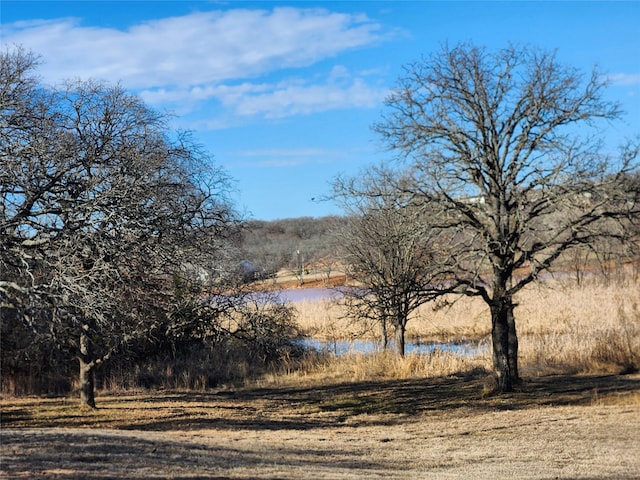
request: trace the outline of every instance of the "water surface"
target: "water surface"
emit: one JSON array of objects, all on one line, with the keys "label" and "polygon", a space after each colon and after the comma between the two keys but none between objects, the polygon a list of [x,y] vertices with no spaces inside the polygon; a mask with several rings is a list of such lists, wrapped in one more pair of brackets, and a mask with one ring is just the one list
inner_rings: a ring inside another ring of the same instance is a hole
[{"label": "water surface", "polygon": [[[365,354],[379,352],[383,350],[381,342],[374,340],[364,340],[360,339],[350,340],[321,340],[313,338],[298,339],[298,343],[306,348],[313,349],[319,352],[325,352],[332,353],[339,356],[351,353],[361,353]],[[453,343],[447,342],[415,342],[407,341],[405,348],[407,354],[430,354],[437,350],[448,351],[463,356],[475,356],[487,351],[488,345],[469,342],[457,342]],[[395,346],[392,341],[388,347],[393,350]]]}]

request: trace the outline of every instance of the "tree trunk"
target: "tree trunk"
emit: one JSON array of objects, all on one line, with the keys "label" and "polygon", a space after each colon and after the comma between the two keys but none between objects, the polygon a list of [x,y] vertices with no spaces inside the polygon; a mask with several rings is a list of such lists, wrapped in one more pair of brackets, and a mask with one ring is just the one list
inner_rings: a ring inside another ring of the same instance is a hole
[{"label": "tree trunk", "polygon": [[385,318],[384,317],[381,321],[381,338],[383,349],[385,352],[387,350],[388,346],[387,324],[387,322]]},{"label": "tree trunk", "polygon": [[507,306],[508,339],[508,359],[512,382],[514,384],[520,383],[520,379],[518,365],[518,349],[519,345],[517,336],[514,312],[515,305],[511,302]]},{"label": "tree trunk", "polygon": [[96,408],[94,389],[94,363],[91,362],[87,363],[81,358],[79,360],[80,368],[79,373],[80,395],[80,400],[81,406],[92,408]]},{"label": "tree trunk", "polygon": [[509,357],[509,310],[513,315],[513,309],[508,307],[510,302],[506,302],[502,299],[500,299],[490,306],[492,319],[492,335],[494,371],[496,376],[498,391],[502,393],[513,391],[513,379]]},{"label": "tree trunk", "polygon": [[85,406],[91,408],[96,408],[95,402],[94,383],[94,371],[95,363],[91,357],[91,341],[84,328],[80,336],[79,375],[80,400],[81,406]]},{"label": "tree trunk", "polygon": [[396,327],[395,332],[396,347],[399,354],[404,357],[405,355],[405,333],[406,327],[403,323],[399,323]]}]

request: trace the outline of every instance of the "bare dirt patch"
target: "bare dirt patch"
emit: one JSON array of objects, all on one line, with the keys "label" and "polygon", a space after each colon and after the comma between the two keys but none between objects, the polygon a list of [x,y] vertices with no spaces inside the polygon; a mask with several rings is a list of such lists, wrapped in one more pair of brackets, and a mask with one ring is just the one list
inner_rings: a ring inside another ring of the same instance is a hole
[{"label": "bare dirt patch", "polygon": [[640,437],[640,376],[560,376],[530,379],[511,395],[486,396],[484,379],[455,377],[217,391],[213,392],[160,392],[98,397],[99,410],[78,410],[75,399],[2,399],[2,478],[213,478],[351,479],[356,478],[544,478],[640,478],[640,461],[637,448]]}]

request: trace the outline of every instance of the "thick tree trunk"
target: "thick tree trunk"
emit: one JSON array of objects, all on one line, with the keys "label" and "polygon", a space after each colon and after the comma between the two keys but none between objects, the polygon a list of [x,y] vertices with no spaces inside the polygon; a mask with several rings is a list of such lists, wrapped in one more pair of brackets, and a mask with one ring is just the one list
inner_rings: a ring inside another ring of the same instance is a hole
[{"label": "thick tree trunk", "polygon": [[92,358],[91,351],[91,340],[84,329],[80,336],[79,375],[80,400],[81,406],[92,408],[96,408],[95,402],[94,383],[94,371],[95,363]]},{"label": "thick tree trunk", "polygon": [[514,313],[515,306],[511,301],[507,306],[508,339],[508,361],[513,385],[520,383],[520,379],[518,365],[518,341],[515,322]]},{"label": "thick tree trunk", "polygon": [[395,333],[396,349],[399,354],[404,357],[405,355],[405,336],[406,326],[401,323],[396,326]]},{"label": "thick tree trunk", "polygon": [[496,376],[498,390],[502,393],[513,391],[513,374],[511,370],[511,363],[509,360],[509,310],[513,316],[513,310],[508,308],[509,302],[499,301],[490,306],[492,319],[492,335],[494,371]]},{"label": "thick tree trunk", "polygon": [[81,406],[92,408],[96,408],[94,388],[94,365],[92,362],[86,363],[81,357],[79,360],[80,367],[79,376],[80,400]]}]

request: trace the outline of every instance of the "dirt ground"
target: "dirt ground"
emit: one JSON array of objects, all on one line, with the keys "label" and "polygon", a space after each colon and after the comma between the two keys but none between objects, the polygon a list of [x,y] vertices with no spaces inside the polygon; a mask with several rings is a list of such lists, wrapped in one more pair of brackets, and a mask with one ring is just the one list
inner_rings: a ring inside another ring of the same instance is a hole
[{"label": "dirt ground", "polygon": [[620,376],[560,376],[529,379],[514,393],[502,396],[486,396],[484,379],[458,377],[233,390],[202,392],[145,392],[136,394],[98,396],[98,410],[79,410],[75,399],[6,398],[1,400],[2,414],[0,478],[117,479],[185,478],[194,479],[377,479],[640,479],[640,374]]}]

